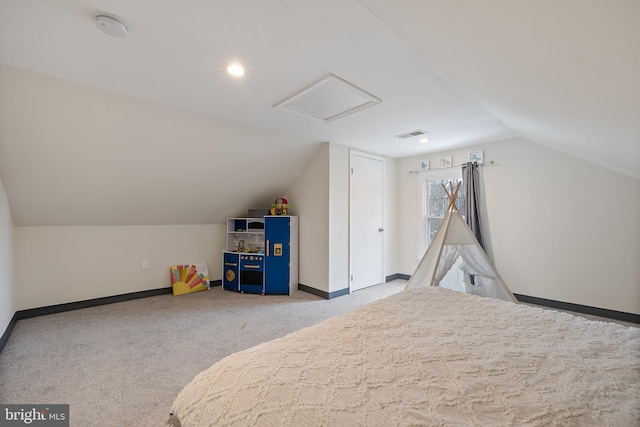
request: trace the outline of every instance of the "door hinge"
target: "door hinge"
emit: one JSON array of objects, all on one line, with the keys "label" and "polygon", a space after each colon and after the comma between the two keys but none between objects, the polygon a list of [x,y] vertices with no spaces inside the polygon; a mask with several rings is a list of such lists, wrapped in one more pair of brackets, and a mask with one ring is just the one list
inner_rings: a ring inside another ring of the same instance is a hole
[{"label": "door hinge", "polygon": [[351,169],[351,175],[355,174],[354,173],[354,169],[352,167]]},{"label": "door hinge", "polygon": [[353,280],[353,274],[351,274],[350,279],[352,282]]}]

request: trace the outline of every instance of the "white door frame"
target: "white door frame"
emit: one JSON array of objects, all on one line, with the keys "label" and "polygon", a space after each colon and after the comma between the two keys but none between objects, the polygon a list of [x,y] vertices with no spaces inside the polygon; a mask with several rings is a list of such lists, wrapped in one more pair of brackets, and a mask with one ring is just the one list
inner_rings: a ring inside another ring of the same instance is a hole
[{"label": "white door frame", "polygon": [[[381,227],[384,228],[385,221],[384,208],[386,198],[385,189],[385,160],[383,157],[355,150],[350,150],[349,163],[349,276],[348,280],[349,286],[349,293],[352,293],[351,281],[353,270],[352,262],[353,258],[352,254],[354,246],[352,232],[353,229],[352,224],[354,220],[352,216],[353,191],[352,184],[353,161],[353,157],[357,156],[382,162],[382,202],[380,207],[382,222]],[[383,230],[382,241],[382,250],[380,262],[382,266],[380,281],[380,283],[385,283],[385,267],[386,265],[384,257],[385,245],[385,235]]]}]

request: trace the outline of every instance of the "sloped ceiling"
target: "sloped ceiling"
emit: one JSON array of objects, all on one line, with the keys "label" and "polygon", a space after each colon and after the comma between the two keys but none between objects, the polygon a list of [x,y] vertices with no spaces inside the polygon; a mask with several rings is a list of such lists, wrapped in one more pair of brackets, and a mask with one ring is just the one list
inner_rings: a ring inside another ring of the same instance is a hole
[{"label": "sloped ceiling", "polygon": [[[16,225],[76,225],[217,223],[250,207],[262,207],[289,187],[325,140],[385,156],[402,157],[466,146],[519,135],[640,179],[640,61],[637,47],[639,2],[618,0],[587,2],[580,0],[523,2],[506,0],[469,1],[297,0],[220,0],[179,2],[167,0],[0,0],[0,111],[0,171]],[[332,72],[381,99],[383,103],[327,124],[272,108],[275,104]],[[119,15],[130,27],[125,39],[111,38],[96,29],[93,19],[100,11]],[[398,140],[392,136],[419,128],[429,131],[430,144]],[[233,61],[243,62],[248,73],[240,80],[227,75],[224,68]]]},{"label": "sloped ceiling", "polygon": [[179,109],[20,69],[0,65],[0,169],[15,225],[124,225],[199,224],[222,223],[226,217],[245,216],[248,208],[267,208],[274,199],[285,192],[319,150],[319,143],[271,131],[266,131],[218,120]]},{"label": "sloped ceiling", "polygon": [[479,2],[455,0],[424,1],[418,0],[360,0],[365,6],[433,64],[460,89],[521,136],[537,142],[614,169],[640,179],[640,2],[636,0],[553,0],[531,1],[488,0]]}]

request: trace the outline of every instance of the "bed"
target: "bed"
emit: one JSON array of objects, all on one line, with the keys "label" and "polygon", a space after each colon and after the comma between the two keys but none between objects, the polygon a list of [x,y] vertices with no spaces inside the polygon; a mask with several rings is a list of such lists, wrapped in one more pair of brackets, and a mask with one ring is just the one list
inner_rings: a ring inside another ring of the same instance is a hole
[{"label": "bed", "polygon": [[476,296],[436,287],[407,290],[316,325],[227,357],[201,373],[181,391],[172,405],[170,425],[183,427],[206,426],[440,426],[470,425],[479,426],[640,426],[640,328],[590,320],[564,313]]}]

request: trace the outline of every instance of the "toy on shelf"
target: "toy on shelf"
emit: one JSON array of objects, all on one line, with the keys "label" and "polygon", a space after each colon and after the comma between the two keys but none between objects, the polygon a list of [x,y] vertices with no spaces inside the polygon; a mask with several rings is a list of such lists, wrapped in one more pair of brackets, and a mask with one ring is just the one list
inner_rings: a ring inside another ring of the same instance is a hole
[{"label": "toy on shelf", "polygon": [[291,208],[288,204],[288,203],[287,199],[280,197],[275,200],[276,201],[272,205],[270,212],[271,215],[288,215]]}]

